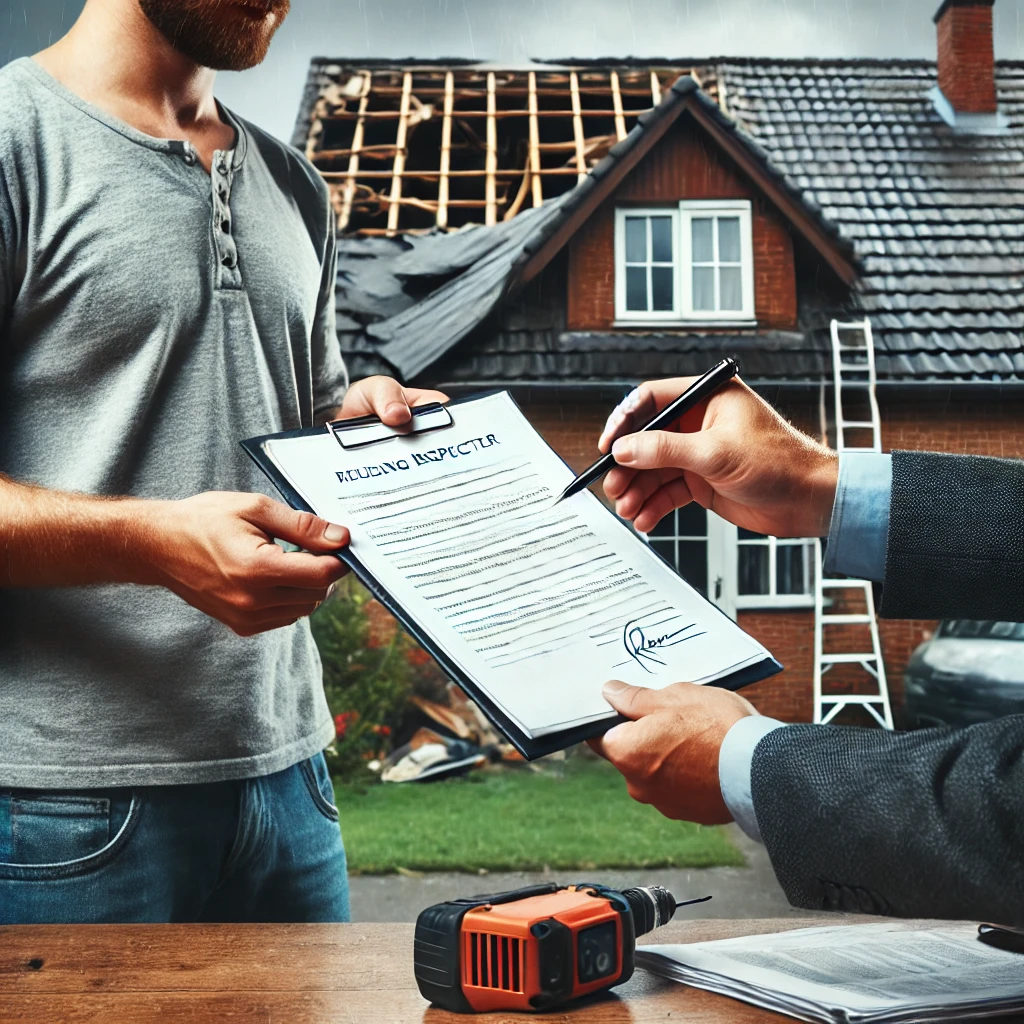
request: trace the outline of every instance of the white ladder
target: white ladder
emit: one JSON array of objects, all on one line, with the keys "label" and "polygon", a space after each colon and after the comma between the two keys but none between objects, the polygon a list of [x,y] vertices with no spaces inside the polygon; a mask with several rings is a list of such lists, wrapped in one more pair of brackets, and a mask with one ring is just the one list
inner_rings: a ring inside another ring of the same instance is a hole
[{"label": "white ladder", "polygon": [[[875,355],[870,321],[866,317],[863,321],[841,322],[833,319],[830,326],[832,347],[837,443],[837,451],[882,451],[880,417],[877,401]],[[848,419],[845,412],[844,393],[858,396],[867,401],[868,419]],[[848,445],[846,437],[846,430],[861,432],[871,431],[872,440],[870,445]]]},{"label": "white ladder", "polygon": [[[893,722],[874,604],[871,581],[823,578],[822,542],[816,540],[813,702],[813,722],[826,724],[847,706],[863,706],[883,728],[893,729]],[[862,321],[842,322],[832,319],[831,330],[837,447],[839,452],[866,451],[881,452],[880,416],[877,402],[874,346],[870,322],[866,318]],[[845,664],[859,665],[877,684],[872,693],[862,694],[839,692],[822,694],[822,677],[835,666]],[[827,625],[865,626],[870,634],[870,651],[825,651],[824,634]],[[862,407],[866,401],[868,419],[848,419],[843,394],[857,394]],[[846,430],[871,434],[871,445],[850,445],[846,436]],[[835,594],[840,611],[825,610],[825,590]],[[863,610],[849,610],[851,600],[863,602]]]}]

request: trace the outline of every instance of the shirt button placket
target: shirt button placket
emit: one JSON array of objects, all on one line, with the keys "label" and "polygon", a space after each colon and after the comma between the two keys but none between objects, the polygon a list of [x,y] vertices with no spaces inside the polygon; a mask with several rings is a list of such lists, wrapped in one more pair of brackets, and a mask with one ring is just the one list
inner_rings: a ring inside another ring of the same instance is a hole
[{"label": "shirt button placket", "polygon": [[213,194],[213,231],[218,261],[218,288],[238,288],[241,284],[236,244],[232,232],[230,202],[233,150],[226,153],[217,152],[211,170]]}]

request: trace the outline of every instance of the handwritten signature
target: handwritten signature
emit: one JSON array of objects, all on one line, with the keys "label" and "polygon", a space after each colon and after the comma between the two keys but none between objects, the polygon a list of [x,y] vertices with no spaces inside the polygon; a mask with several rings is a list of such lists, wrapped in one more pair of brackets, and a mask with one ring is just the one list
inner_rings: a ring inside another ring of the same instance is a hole
[{"label": "handwritten signature", "polygon": [[637,620],[631,620],[623,627],[623,643],[628,653],[647,672],[653,674],[653,670],[648,666],[647,662],[653,662],[664,667],[665,663],[655,652],[661,649],[677,645],[705,634],[706,631],[689,633],[697,624],[691,623],[675,631],[656,637],[648,638]]}]

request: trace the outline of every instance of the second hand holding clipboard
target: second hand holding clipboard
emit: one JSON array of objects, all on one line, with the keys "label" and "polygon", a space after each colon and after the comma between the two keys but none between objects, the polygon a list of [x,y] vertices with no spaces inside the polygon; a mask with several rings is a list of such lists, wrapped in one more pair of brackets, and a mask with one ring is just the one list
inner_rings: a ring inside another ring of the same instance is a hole
[{"label": "second hand holding clipboard", "polygon": [[326,424],[328,430],[343,449],[354,450],[412,435],[422,434],[450,427],[455,423],[450,410],[439,402],[410,407],[411,416],[407,423],[394,427],[384,424],[376,415],[372,415],[331,421]]},{"label": "second hand holding clipboard", "polygon": [[[632,432],[646,432],[667,428],[700,403],[710,397],[732,379],[740,371],[736,360],[730,357],[722,360],[698,379],[681,395],[645,425]],[[567,486],[556,500],[556,504],[584,489],[597,480],[617,464],[610,451],[586,469]]]}]

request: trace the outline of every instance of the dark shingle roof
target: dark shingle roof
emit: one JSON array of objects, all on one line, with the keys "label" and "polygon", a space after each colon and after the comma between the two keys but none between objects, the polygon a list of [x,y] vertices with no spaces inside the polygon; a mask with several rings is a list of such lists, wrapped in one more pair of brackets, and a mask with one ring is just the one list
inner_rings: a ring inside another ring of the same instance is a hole
[{"label": "dark shingle roof", "polygon": [[731,116],[762,145],[768,156],[854,245],[862,268],[858,303],[873,322],[880,377],[892,379],[1024,378],[1024,64],[999,62],[996,76],[1000,108],[1010,123],[1001,135],[958,135],[940,119],[928,94],[937,81],[933,62],[805,62],[740,60],[719,62],[716,69],[719,96]]}]

